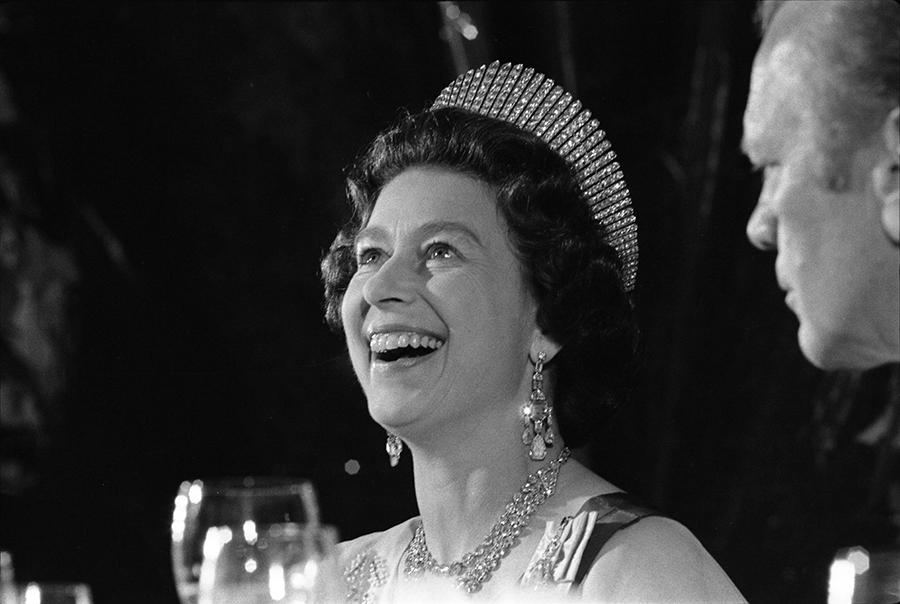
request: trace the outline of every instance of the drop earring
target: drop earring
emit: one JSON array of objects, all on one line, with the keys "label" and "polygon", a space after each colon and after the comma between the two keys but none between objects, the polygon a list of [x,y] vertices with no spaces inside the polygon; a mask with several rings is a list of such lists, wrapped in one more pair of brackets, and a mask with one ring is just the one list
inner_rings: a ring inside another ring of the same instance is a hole
[{"label": "drop earring", "polygon": [[400,438],[395,433],[387,432],[386,449],[391,467],[397,467],[403,448],[403,444]]},{"label": "drop earring", "polygon": [[543,392],[543,366],[547,355],[542,351],[538,355],[532,378],[532,387],[529,401],[522,407],[522,418],[524,426],[522,437],[522,442],[528,449],[529,458],[534,461],[541,461],[545,459],[548,447],[552,447],[554,438],[552,426],[552,405]]}]

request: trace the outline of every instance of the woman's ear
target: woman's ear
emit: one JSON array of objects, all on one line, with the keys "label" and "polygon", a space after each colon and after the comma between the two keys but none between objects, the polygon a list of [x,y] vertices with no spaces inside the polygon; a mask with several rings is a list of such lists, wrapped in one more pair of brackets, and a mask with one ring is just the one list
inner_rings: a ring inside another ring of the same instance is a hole
[{"label": "woman's ear", "polygon": [[533,335],[530,351],[530,358],[533,363],[537,362],[538,356],[542,351],[545,355],[545,362],[551,361],[560,350],[561,346],[544,334],[540,329],[536,328]]},{"label": "woman's ear", "polygon": [[888,115],[882,130],[882,135],[886,153],[874,168],[872,172],[872,179],[875,193],[880,205],[882,228],[895,245],[900,245],[900,107],[895,107]]}]

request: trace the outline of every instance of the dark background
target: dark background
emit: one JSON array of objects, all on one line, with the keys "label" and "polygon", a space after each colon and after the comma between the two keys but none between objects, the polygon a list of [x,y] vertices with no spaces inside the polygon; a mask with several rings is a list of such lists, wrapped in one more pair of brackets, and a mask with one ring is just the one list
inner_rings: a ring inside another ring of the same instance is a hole
[{"label": "dark background", "polygon": [[[796,348],[796,323],[774,281],[772,257],[753,250],[742,233],[760,184],[739,152],[742,114],[756,40],[752,2],[459,3],[480,30],[474,42],[445,32],[439,3],[13,3],[0,6],[0,84],[17,115],[3,124],[3,156],[30,199],[26,212],[6,188],[3,212],[71,253],[80,273],[66,311],[72,336],[64,392],[45,406],[44,439],[26,455],[35,479],[21,488],[3,488],[0,546],[13,552],[18,579],[78,580],[91,584],[97,602],[175,602],[168,550],[171,501],[184,478],[279,473],[309,477],[316,483],[325,518],[345,539],[392,525],[415,513],[409,459],[391,471],[384,456],[383,431],[369,420],[340,338],[329,333],[322,319],[318,263],[345,214],[342,171],[373,136],[406,109],[425,108],[464,63],[468,68],[493,59],[526,63],[562,83],[597,115],[619,154],[633,197],[640,230],[641,260],[635,297],[644,335],[644,369],[637,393],[582,454],[603,476],[636,493],[690,527],[752,602],[823,601],[828,563],[836,547],[886,539],[877,511],[859,512],[863,495],[884,486],[871,479],[872,452],[857,447],[850,436],[877,413],[880,387],[890,369],[865,374],[824,374],[809,367]],[[835,418],[828,401],[865,399],[875,399]],[[343,471],[349,458],[362,464],[356,476]],[[453,36],[463,53],[451,53]]]}]

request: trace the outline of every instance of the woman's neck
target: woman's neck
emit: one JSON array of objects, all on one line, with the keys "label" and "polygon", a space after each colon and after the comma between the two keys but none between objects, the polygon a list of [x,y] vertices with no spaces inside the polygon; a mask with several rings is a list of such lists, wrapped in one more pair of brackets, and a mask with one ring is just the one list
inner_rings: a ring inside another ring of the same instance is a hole
[{"label": "woman's neck", "polygon": [[483,422],[447,443],[430,441],[424,446],[409,442],[413,457],[416,496],[426,535],[429,550],[439,563],[447,563],[457,560],[480,545],[511,499],[523,486],[529,474],[546,465],[559,454],[563,445],[559,440],[543,461],[531,461],[515,427],[507,420],[504,425],[493,425],[489,422]]}]

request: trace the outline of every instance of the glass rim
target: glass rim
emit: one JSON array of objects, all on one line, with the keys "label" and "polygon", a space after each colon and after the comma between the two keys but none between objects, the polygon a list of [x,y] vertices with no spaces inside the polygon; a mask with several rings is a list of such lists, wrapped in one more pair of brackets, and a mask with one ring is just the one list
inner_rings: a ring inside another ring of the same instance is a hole
[{"label": "glass rim", "polygon": [[286,522],[282,523],[276,523],[256,524],[257,532],[264,533],[270,537],[289,537],[302,535],[323,533],[329,535],[336,534],[337,530],[335,526],[321,523],[309,523]]},{"label": "glass rim", "polygon": [[[290,539],[295,538],[312,539],[323,537],[334,545],[337,541],[338,531],[336,526],[330,524],[316,523],[282,522],[284,523],[272,523],[254,524],[253,535],[254,542],[257,538],[264,539]],[[209,529],[228,529],[231,533],[240,535],[244,533],[245,526],[236,524],[210,526]]]},{"label": "glass rim", "polygon": [[52,581],[30,580],[21,583],[17,582],[17,586],[21,589],[36,588],[42,591],[47,590],[57,592],[91,592],[90,586],[86,583],[81,581]]},{"label": "glass rim", "polygon": [[242,475],[240,476],[230,476],[203,478],[198,478],[183,481],[179,488],[180,492],[186,491],[196,485],[202,489],[204,495],[233,496],[252,497],[285,494],[303,494],[311,491],[315,495],[313,484],[310,479],[297,476],[275,475]]}]

